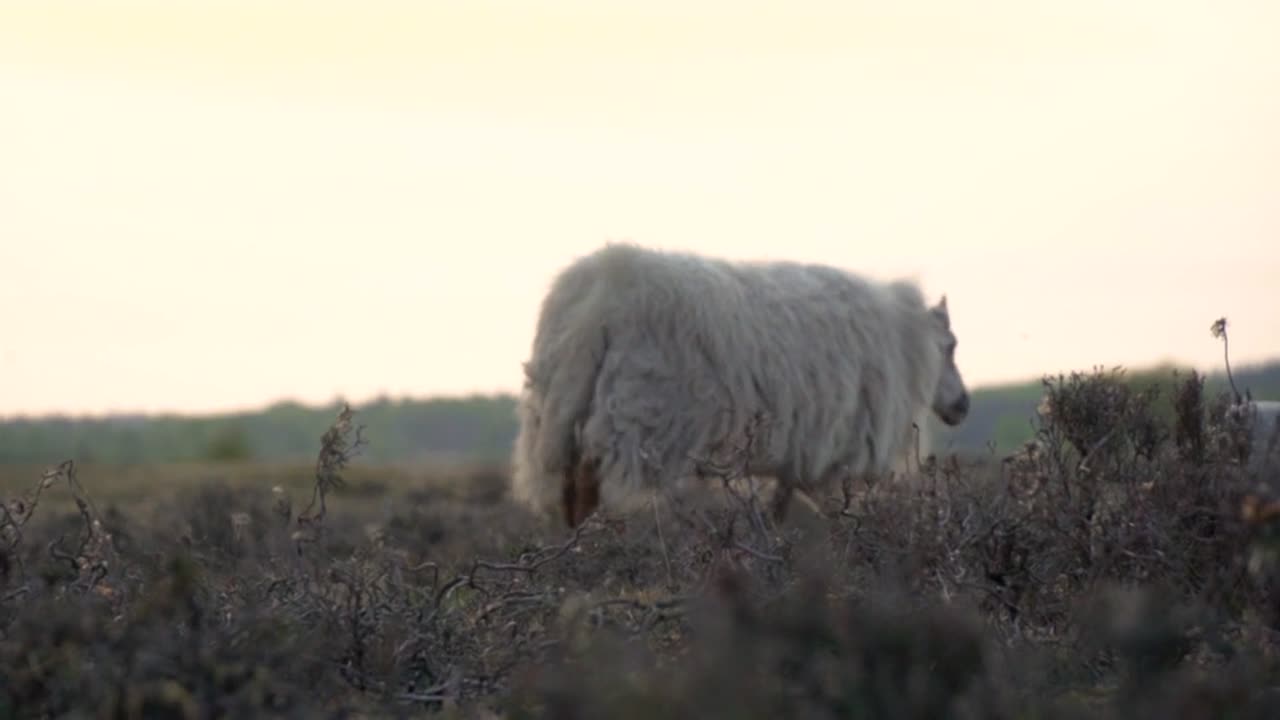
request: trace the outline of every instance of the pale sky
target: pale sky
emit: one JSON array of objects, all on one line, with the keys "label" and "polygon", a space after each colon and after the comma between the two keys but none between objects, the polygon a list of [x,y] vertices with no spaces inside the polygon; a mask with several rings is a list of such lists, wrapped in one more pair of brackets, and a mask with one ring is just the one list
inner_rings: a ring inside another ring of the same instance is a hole
[{"label": "pale sky", "polygon": [[824,262],[878,277],[915,276],[932,299],[947,293],[965,378],[974,386],[1102,365],[1138,366],[1170,359],[1219,370],[1222,346],[1207,331],[1215,317],[1228,316],[1236,365],[1280,356],[1280,4],[1272,0],[1155,1],[939,0],[809,2],[544,0],[534,3],[458,0],[69,2],[4,0],[0,16],[0,415],[55,412],[220,411],[275,402],[518,390],[541,297],[557,269],[613,238],[731,258],[782,258]]}]

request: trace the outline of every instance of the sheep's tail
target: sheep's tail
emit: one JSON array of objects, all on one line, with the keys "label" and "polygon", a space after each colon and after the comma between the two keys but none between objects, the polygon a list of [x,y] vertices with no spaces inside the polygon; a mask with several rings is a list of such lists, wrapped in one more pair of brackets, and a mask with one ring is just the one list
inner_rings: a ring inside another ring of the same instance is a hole
[{"label": "sheep's tail", "polygon": [[576,317],[554,317],[548,319],[546,332],[539,332],[531,361],[525,364],[526,382],[517,406],[518,429],[512,461],[512,495],[515,500],[541,512],[550,512],[560,499],[566,472],[580,460],[579,431],[592,407],[596,382],[608,345],[607,331],[598,317],[580,314]]}]

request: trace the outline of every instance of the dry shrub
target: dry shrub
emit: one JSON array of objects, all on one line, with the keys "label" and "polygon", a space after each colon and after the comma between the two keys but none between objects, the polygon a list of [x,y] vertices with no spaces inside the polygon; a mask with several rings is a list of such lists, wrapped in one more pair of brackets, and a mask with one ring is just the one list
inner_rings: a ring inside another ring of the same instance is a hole
[{"label": "dry shrub", "polygon": [[[1152,411],[1154,392],[1125,392],[1118,374],[1098,372],[1045,381],[1052,408],[1029,449],[1007,460],[931,457],[912,476],[859,489],[849,497],[818,497],[818,513],[796,504],[785,523],[775,523],[732,457],[716,465],[719,478],[625,518],[599,512],[572,532],[559,531],[508,502],[492,469],[476,470],[463,493],[423,494],[418,502],[359,512],[335,491],[363,438],[348,408],[324,437],[309,505],[276,488],[242,490],[217,482],[149,506],[151,514],[97,510],[71,464],[54,469],[0,512],[0,668],[0,716],[9,717],[616,717],[1174,718],[1260,717],[1272,687],[1279,687],[1280,494],[1245,471],[1225,414],[1215,414],[1198,377],[1173,379],[1173,416]],[[40,498],[70,492],[78,509],[64,516],[49,514]]]},{"label": "dry shrub", "polygon": [[[1174,438],[1181,457],[1184,461],[1194,465],[1201,465],[1206,458],[1205,418],[1206,414],[1204,394],[1204,378],[1192,369],[1189,376],[1177,385],[1174,402],[1175,422]],[[1178,378],[1176,372],[1174,376],[1176,383]]]},{"label": "dry shrub", "polygon": [[999,701],[984,684],[986,646],[977,614],[948,607],[875,600],[863,602],[831,597],[818,577],[810,578],[774,603],[760,605],[744,595],[745,579],[731,573],[720,576],[709,593],[692,605],[688,654],[665,666],[646,648],[603,632],[595,635],[589,648],[577,656],[556,656],[550,664],[534,667],[522,679],[506,706],[512,717],[613,718],[683,717],[690,718],[862,717],[935,718],[952,716],[956,711],[984,711],[971,717],[989,717]]}]

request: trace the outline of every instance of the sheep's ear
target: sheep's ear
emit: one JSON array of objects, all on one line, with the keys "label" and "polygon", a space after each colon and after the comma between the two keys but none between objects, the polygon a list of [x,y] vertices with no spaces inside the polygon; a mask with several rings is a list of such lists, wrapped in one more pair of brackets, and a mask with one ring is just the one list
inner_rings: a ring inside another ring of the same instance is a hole
[{"label": "sheep's ear", "polygon": [[935,319],[944,327],[948,329],[950,326],[946,295],[944,294],[936,305],[930,308],[930,312]]}]

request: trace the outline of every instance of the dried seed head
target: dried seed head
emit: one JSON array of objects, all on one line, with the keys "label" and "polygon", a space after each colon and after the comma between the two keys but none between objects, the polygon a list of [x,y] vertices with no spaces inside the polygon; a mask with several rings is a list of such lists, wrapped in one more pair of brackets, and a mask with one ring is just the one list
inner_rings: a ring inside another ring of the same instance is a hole
[{"label": "dried seed head", "polygon": [[1215,338],[1220,338],[1225,335],[1227,326],[1227,321],[1225,317],[1222,317],[1213,322],[1210,328],[1211,335]]}]

